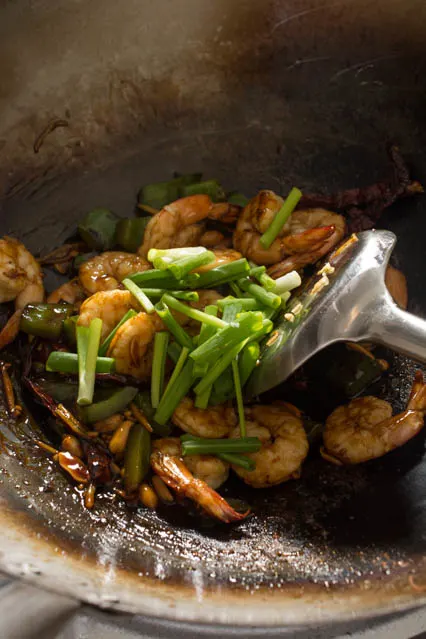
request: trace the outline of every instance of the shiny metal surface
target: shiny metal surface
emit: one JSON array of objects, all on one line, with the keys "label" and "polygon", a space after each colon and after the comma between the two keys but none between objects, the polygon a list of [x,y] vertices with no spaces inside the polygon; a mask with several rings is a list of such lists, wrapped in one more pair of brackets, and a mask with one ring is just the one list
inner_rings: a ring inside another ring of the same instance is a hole
[{"label": "shiny metal surface", "polygon": [[[338,341],[372,341],[384,345],[424,363],[426,362],[426,321],[399,308],[392,299],[385,285],[385,271],[396,240],[395,234],[389,231],[367,231],[356,235],[357,239],[344,253],[344,259],[337,259],[333,273],[317,276],[292,303],[280,325],[265,345],[259,363],[247,385],[247,396],[252,397],[273,388],[285,380],[306,361],[324,348]],[[297,309],[306,305],[307,295],[319,285],[319,290],[315,295],[307,313],[298,324]],[[325,277],[327,284],[321,289]]]}]

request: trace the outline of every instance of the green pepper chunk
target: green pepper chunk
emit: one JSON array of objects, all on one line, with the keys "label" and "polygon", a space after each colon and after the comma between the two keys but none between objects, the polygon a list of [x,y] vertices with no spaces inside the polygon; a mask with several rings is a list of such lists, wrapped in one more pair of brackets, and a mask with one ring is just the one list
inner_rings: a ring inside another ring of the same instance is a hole
[{"label": "green pepper chunk", "polygon": [[104,251],[110,249],[114,246],[116,226],[118,219],[116,215],[109,210],[104,208],[96,208],[89,212],[78,227],[78,231],[84,242],[88,245],[90,249],[95,250]]},{"label": "green pepper chunk", "polygon": [[116,227],[115,243],[121,248],[128,252],[135,253],[142,243],[146,227],[151,218],[147,217],[139,217],[135,218],[128,218],[119,220]]},{"label": "green pepper chunk", "polygon": [[84,422],[91,423],[106,419],[115,413],[123,411],[134,398],[137,395],[138,389],[133,387],[128,387],[126,386],[108,393],[108,396],[92,404],[80,408],[80,413]]},{"label": "green pepper chunk", "polygon": [[77,340],[76,335],[76,328],[78,319],[78,315],[72,315],[74,316],[67,317],[64,321],[63,326],[63,330],[64,336],[67,342],[72,346],[76,345]]},{"label": "green pepper chunk", "polygon": [[126,445],[124,467],[124,481],[127,492],[131,493],[136,490],[148,472],[150,467],[150,463],[151,443],[150,434],[140,423],[135,423],[131,428]]},{"label": "green pepper chunk", "polygon": [[201,178],[201,174],[190,174],[179,176],[167,182],[159,182],[143,186],[138,193],[138,203],[144,205],[160,210],[166,205],[178,199],[183,196],[183,189],[187,186],[199,182]]},{"label": "green pepper chunk", "polygon": [[56,304],[42,303],[37,304],[30,304],[25,307],[22,313],[20,324],[20,330],[28,334],[53,341],[59,339],[62,332],[65,319],[71,316],[73,309],[72,305],[65,303]]},{"label": "green pepper chunk", "polygon": [[220,202],[225,200],[226,196],[225,192],[220,184],[215,180],[209,180],[205,181],[194,183],[183,187],[182,192],[182,196],[187,196],[201,194],[205,194],[209,196],[213,202]]}]

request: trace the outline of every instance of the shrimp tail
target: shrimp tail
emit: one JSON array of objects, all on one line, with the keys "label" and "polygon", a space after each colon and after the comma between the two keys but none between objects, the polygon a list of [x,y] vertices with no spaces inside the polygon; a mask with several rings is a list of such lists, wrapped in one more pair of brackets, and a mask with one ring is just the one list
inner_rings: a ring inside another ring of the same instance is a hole
[{"label": "shrimp tail", "polygon": [[155,473],[159,475],[163,481],[179,495],[186,497],[197,503],[210,515],[226,523],[230,523],[240,521],[246,518],[249,512],[239,513],[231,507],[226,500],[222,497],[205,482],[193,477],[180,458],[167,454],[156,451],[151,454],[151,465]]},{"label": "shrimp tail", "polygon": [[0,350],[1,350],[14,341],[19,331],[20,321],[22,313],[22,310],[16,310],[13,314],[9,319],[6,324],[0,332]]},{"label": "shrimp tail", "polygon": [[330,237],[335,231],[335,225],[330,225],[326,226],[308,229],[300,233],[287,236],[283,238],[282,243],[288,252],[304,252],[315,249],[319,243],[321,244]]},{"label": "shrimp tail", "polygon": [[426,385],[424,382],[423,375],[421,371],[417,371],[415,374],[415,378],[412,387],[407,407],[408,410],[414,410],[424,412],[422,413],[426,412]]}]

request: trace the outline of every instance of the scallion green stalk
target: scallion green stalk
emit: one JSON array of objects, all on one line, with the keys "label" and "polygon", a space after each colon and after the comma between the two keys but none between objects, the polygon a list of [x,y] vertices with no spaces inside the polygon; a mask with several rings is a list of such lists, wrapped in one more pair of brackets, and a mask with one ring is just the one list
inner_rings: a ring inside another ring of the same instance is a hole
[{"label": "scallion green stalk", "polygon": [[231,365],[232,360],[237,357],[239,353],[244,347],[248,340],[244,340],[241,342],[236,344],[220,357],[200,382],[195,386],[194,390],[197,395],[202,394],[208,387],[212,385],[221,374],[225,371],[227,367]]},{"label": "scallion green stalk", "polygon": [[228,324],[219,318],[193,308],[175,299],[170,294],[165,294],[162,299],[165,304],[171,308],[189,317],[194,320],[202,322],[218,328],[225,328]]},{"label": "scallion green stalk", "polygon": [[168,422],[177,406],[183,398],[189,391],[193,382],[193,373],[192,375],[193,364],[191,360],[187,361],[189,350],[183,347],[180,356],[169,382],[154,416],[155,421],[162,425]]},{"label": "scallion green stalk", "polygon": [[125,287],[135,298],[146,313],[150,314],[154,312],[154,306],[148,297],[143,292],[134,282],[127,278],[122,281],[122,283]]},{"label": "scallion green stalk", "polygon": [[242,454],[230,453],[218,453],[217,457],[223,461],[236,466],[239,466],[248,471],[252,471],[256,469],[256,464],[254,460]]},{"label": "scallion green stalk", "polygon": [[176,281],[176,278],[168,271],[164,271],[156,269],[153,269],[129,275],[128,278],[141,288],[160,288],[168,290],[195,288],[198,288],[197,283],[200,278],[199,274],[191,273],[191,281],[190,285],[187,281]]},{"label": "scallion green stalk", "polygon": [[258,452],[261,447],[261,442],[256,436],[236,439],[215,439],[217,440],[197,438],[181,440],[182,456],[190,455],[239,453]]},{"label": "scallion green stalk", "polygon": [[294,187],[290,192],[279,211],[277,213],[266,231],[260,238],[260,243],[264,249],[269,249],[271,245],[280,232],[297,205],[302,196],[302,192],[298,189]]},{"label": "scallion green stalk", "polygon": [[[70,374],[74,374],[78,373],[78,354],[59,351],[52,351],[49,356],[46,363],[46,371],[51,372],[57,372]],[[114,371],[115,361],[113,358],[105,357],[97,357],[96,362],[96,373],[110,373]]]},{"label": "scallion green stalk", "polygon": [[167,304],[165,304],[162,300],[154,306],[156,312],[178,343],[182,346],[192,350],[193,346],[193,342],[191,337],[188,334],[173,316]]},{"label": "scallion green stalk", "polygon": [[199,301],[199,296],[197,291],[182,290],[170,290],[158,288],[143,288],[142,286],[141,290],[146,294],[148,298],[152,299],[160,298],[166,293],[168,293],[174,297],[174,298],[186,301]]},{"label": "scallion green stalk", "polygon": [[255,367],[259,358],[260,354],[260,347],[258,342],[251,342],[246,345],[240,354],[238,361],[241,386],[244,387]]},{"label": "scallion green stalk", "polygon": [[256,299],[252,298],[238,298],[230,295],[230,296],[218,300],[217,304],[220,310],[224,311],[226,306],[234,304],[237,302],[241,304],[243,311],[259,310],[260,304]]},{"label": "scallion green stalk", "polygon": [[237,359],[232,360],[232,369],[234,381],[235,390],[237,402],[237,406],[239,419],[240,433],[241,438],[246,437],[246,429],[244,409],[241,384],[238,363]]},{"label": "scallion green stalk", "polygon": [[[187,282],[191,288],[213,288],[217,286],[232,282],[244,276],[248,275],[250,268],[246,259],[242,258],[241,259],[222,265],[199,274],[191,273],[187,276]],[[196,275],[198,275],[198,279],[194,279]]]},{"label": "scallion green stalk", "polygon": [[151,377],[151,402],[153,409],[158,407],[163,390],[165,367],[169,337],[169,333],[164,331],[155,333],[154,343],[153,359]]},{"label": "scallion green stalk", "polygon": [[252,282],[248,279],[240,279],[237,283],[240,289],[250,294],[253,298],[257,299],[260,304],[273,308],[278,308],[281,304],[281,298],[277,295],[266,290],[261,286]]},{"label": "scallion green stalk", "polygon": [[151,249],[148,254],[148,260],[152,261],[155,267],[161,270],[169,270],[175,278],[179,280],[185,277],[189,272],[207,264],[212,263],[215,259],[215,254],[203,247],[190,247],[188,248],[163,250],[161,249]]},{"label": "scallion green stalk", "polygon": [[[197,347],[200,346],[213,336],[216,331],[216,328],[210,325],[204,323],[201,324],[200,333],[199,332]],[[194,378],[201,377],[207,372],[208,366],[207,364],[203,365],[196,363],[194,365],[193,372]],[[209,305],[205,307],[205,311],[208,315],[217,316],[218,311],[218,307],[215,305]],[[205,397],[198,402],[205,402]],[[207,401],[210,395],[209,391]],[[201,408],[204,406],[196,406]]]},{"label": "scallion green stalk", "polygon": [[101,345],[99,351],[99,356],[105,356],[114,337],[118,329],[129,319],[133,317],[138,313],[131,308],[123,317],[120,321],[110,333]]},{"label": "scallion green stalk", "polygon": [[83,406],[91,404],[93,399],[95,380],[96,363],[99,347],[102,328],[102,320],[98,318],[94,318],[91,322],[89,327],[77,326],[77,343],[78,357],[79,379],[79,388],[77,401],[78,405]]}]

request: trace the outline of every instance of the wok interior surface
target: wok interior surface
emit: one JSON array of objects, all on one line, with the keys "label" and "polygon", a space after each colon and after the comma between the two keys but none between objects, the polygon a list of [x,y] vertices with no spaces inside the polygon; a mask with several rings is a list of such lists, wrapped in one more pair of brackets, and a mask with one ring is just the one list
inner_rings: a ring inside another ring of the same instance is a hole
[{"label": "wok interior surface", "polygon": [[[175,171],[198,171],[250,196],[263,187],[285,193],[293,184],[308,192],[368,184],[387,175],[386,143],[397,142],[419,181],[426,182],[424,115],[426,104],[423,82],[426,60],[423,43],[426,8],[422,2],[344,0],[330,4],[312,0],[232,2],[217,1],[174,3],[158,0],[153,7],[130,1],[123,6],[108,1],[87,3],[60,1],[53,7],[39,0],[6,5],[0,25],[0,63],[5,79],[0,99],[0,181],[3,197],[0,232],[17,234],[34,253],[50,249],[64,241],[84,212],[95,206],[107,206],[123,217],[132,213],[136,191],[142,184],[167,178]],[[303,624],[403,608],[425,599],[418,586],[425,582],[426,468],[423,433],[404,447],[379,460],[353,468],[339,468],[323,462],[314,446],[300,479],[269,490],[248,490],[236,479],[224,490],[227,497],[248,500],[254,515],[237,527],[222,527],[184,515],[180,508],[166,508],[156,513],[144,509],[130,510],[109,495],[100,496],[93,513],[83,509],[81,497],[31,439],[39,428],[46,433],[42,420],[15,429],[2,407],[1,418],[5,446],[1,449],[2,524],[5,542],[0,555],[1,568],[97,604],[166,617],[201,621],[258,625]],[[425,199],[421,197],[396,204],[380,222],[399,236],[394,262],[408,277],[411,311],[425,314],[424,267]],[[392,401],[395,410],[403,409],[416,365],[395,354],[390,371],[373,391]],[[51,132],[35,155],[33,142],[49,121],[64,117],[69,126]],[[293,400],[284,387],[278,397]]]}]

